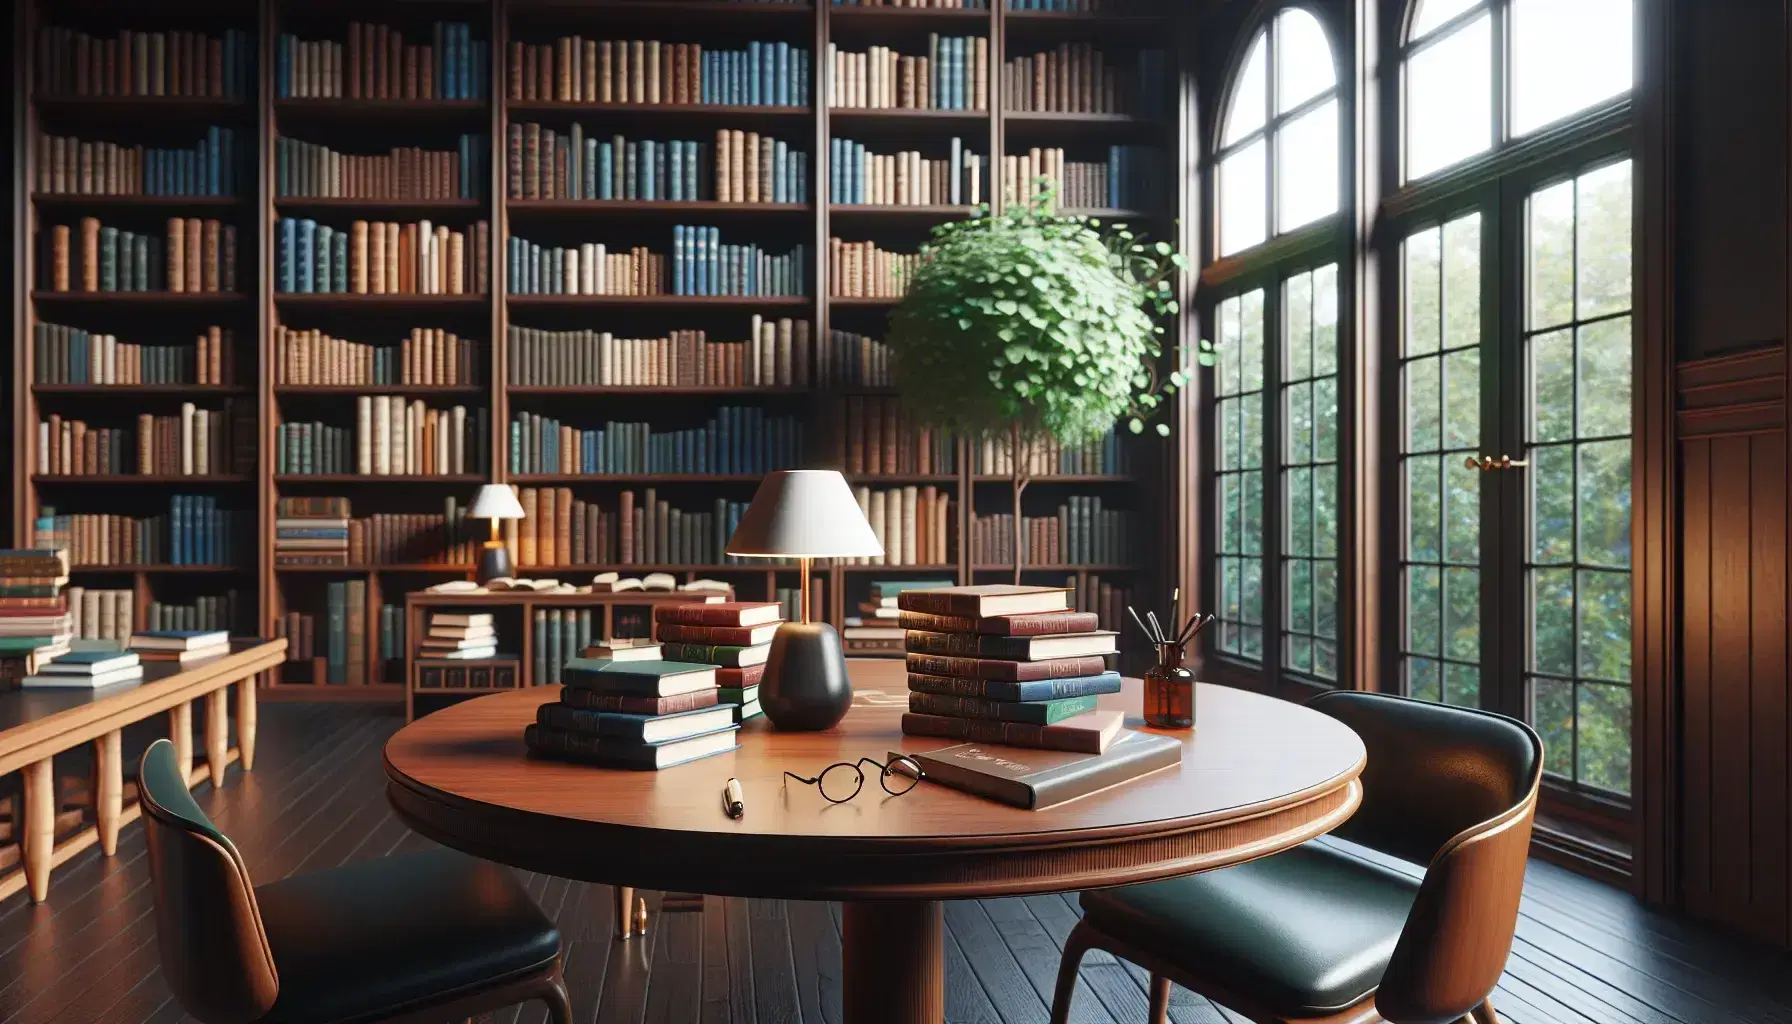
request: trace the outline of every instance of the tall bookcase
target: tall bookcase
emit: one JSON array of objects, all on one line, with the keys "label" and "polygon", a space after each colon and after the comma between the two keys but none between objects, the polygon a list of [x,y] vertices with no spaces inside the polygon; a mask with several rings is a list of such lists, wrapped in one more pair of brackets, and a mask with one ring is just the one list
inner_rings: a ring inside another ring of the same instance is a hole
[{"label": "tall bookcase", "polygon": [[[879,338],[893,299],[831,297],[830,239],[913,253],[935,223],[969,214],[971,206],[830,204],[830,145],[838,137],[883,154],[908,150],[943,159],[952,140],[983,157],[983,199],[1002,205],[1002,156],[1059,146],[1070,161],[1101,161],[1110,145],[1155,146],[1162,180],[1174,182],[1178,126],[1172,21],[1142,0],[1114,13],[922,8],[718,0],[507,0],[303,5],[294,0],[127,9],[38,2],[17,7],[17,96],[14,407],[14,542],[29,543],[40,509],[146,515],[166,507],[170,493],[205,495],[252,515],[254,526],[229,564],[76,566],[76,584],[132,590],[138,627],[149,603],[236,590],[244,627],[267,634],[291,610],[321,615],[329,582],[361,582],[368,639],[362,685],[322,686],[300,671],[274,685],[277,693],[343,699],[402,700],[401,674],[379,656],[379,610],[412,589],[469,573],[472,566],[431,561],[342,566],[275,565],[274,510],[282,497],[349,496],[355,515],[438,512],[490,480],[564,489],[613,513],[621,492],[647,489],[687,511],[750,498],[759,474],[519,474],[509,471],[510,421],[525,411],[589,430],[615,419],[673,429],[700,424],[723,405],[745,405],[804,421],[805,465],[833,466],[844,400],[892,395],[891,388],[817,383],[765,387],[510,385],[509,328],[593,329],[632,339],[700,329],[716,340],[744,339],[751,316],[809,320],[809,368],[834,329]],[[524,121],[601,138],[712,140],[718,128],[762,132],[808,154],[805,202],[749,202],[509,198],[509,128]],[[769,40],[808,50],[809,103],[789,107],[510,99],[512,42],[537,45],[572,37],[661,40],[730,50]],[[757,242],[774,254],[804,246],[803,297],[512,295],[506,289],[506,240],[513,235],[546,245],[594,242],[671,254],[674,225],[716,225],[724,242]],[[356,220],[488,226],[482,254],[491,287],[479,294],[291,294],[277,289],[279,218],[307,218],[345,230]],[[108,38],[121,30],[244,31],[255,53],[250,89],[241,99],[52,95],[39,88],[39,29],[47,24]],[[491,54],[487,94],[473,99],[282,98],[275,82],[280,35],[344,42],[351,21],[392,25],[409,41],[429,43],[434,22],[463,22]],[[236,227],[236,293],[53,293],[45,289],[44,230],[85,217],[151,231],[172,216],[214,217]],[[176,413],[183,401],[210,408],[227,398],[253,408],[254,448],[238,474],[43,477],[36,473],[39,418],[56,414],[129,429],[139,412]],[[489,458],[483,467],[428,476],[278,473],[280,425],[317,420],[353,429],[358,395],[485,409]],[[1094,579],[1146,598],[1173,577],[1172,460],[1166,441],[1123,438],[1125,472],[1035,475],[1026,493],[1026,515],[1050,516],[1074,494],[1134,513],[1128,562],[1026,565],[1026,579],[1091,587]],[[35,186],[44,133],[128,144],[190,146],[209,124],[235,128],[237,195],[200,197],[47,195]],[[287,198],[276,190],[276,139],[290,139],[366,156],[405,146],[454,151],[462,135],[481,136],[483,166],[469,198],[392,200]],[[849,474],[855,486],[932,488],[950,502],[948,559],[930,564],[820,567],[823,612],[837,625],[854,612],[872,580],[922,577],[987,582],[1009,578],[1008,555],[971,559],[972,502],[978,514],[1009,512],[1009,476],[977,467],[975,445],[957,439],[949,472]],[[74,385],[40,383],[33,335],[39,324],[61,324],[148,345],[178,342],[213,324],[232,328],[234,378],[220,384]],[[830,107],[828,49],[926,54],[930,35],[986,38],[987,110]],[[476,343],[476,384],[308,385],[277,383],[279,327],[388,346],[415,328],[439,328]],[[1128,64],[1139,49],[1168,50],[1156,108],[1148,113],[1015,112],[1002,99],[1006,61],[1099,37],[1112,65]],[[795,568],[749,564],[570,564],[562,558],[518,571],[575,580],[605,569],[725,578],[749,599],[796,586]],[[1149,209],[1090,209],[1174,240],[1177,186]]]}]

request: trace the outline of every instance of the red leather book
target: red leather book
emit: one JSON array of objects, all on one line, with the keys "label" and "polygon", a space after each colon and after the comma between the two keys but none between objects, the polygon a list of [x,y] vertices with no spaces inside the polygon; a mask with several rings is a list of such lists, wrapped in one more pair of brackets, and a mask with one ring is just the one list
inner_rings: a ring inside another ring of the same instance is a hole
[{"label": "red leather book", "polygon": [[1065,611],[983,617],[952,615],[939,615],[920,612],[903,611],[898,615],[902,628],[941,632],[975,633],[984,635],[1017,637],[1091,632],[1098,628],[1098,616],[1092,612]]},{"label": "red leather book", "polygon": [[1102,656],[1089,656],[1030,661],[1024,661],[917,653],[909,653],[906,659],[907,671],[919,674],[1013,681],[1030,681],[1043,679],[1076,677],[1099,674],[1107,669]]},{"label": "red leather book", "polygon": [[781,606],[775,602],[719,602],[664,605],[655,608],[655,622],[694,626],[754,626],[776,621],[781,618]]}]

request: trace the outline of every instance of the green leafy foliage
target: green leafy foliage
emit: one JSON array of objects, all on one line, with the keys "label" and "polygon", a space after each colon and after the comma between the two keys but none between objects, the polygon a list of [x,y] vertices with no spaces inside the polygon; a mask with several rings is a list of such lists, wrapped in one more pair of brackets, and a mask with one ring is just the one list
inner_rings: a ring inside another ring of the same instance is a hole
[{"label": "green leafy foliage", "polygon": [[[1098,437],[1122,420],[1137,434],[1169,393],[1190,379],[1180,367],[1161,379],[1156,369],[1163,356],[1161,321],[1179,310],[1170,277],[1188,264],[1167,242],[1149,242],[1122,224],[1103,226],[1098,219],[1053,213],[1050,194],[1041,194],[1031,203],[994,216],[981,209],[974,218],[938,226],[891,321],[888,339],[904,404],[916,418],[971,435],[1008,434],[1017,427],[1023,440],[1051,437],[1067,444]],[[1197,363],[1212,365],[1212,347],[1204,345],[1193,355]]]}]

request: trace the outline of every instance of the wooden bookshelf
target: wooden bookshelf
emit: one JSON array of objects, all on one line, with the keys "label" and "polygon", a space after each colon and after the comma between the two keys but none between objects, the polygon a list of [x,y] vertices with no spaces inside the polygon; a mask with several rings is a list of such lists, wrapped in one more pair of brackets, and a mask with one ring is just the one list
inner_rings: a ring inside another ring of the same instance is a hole
[{"label": "wooden bookshelf", "polygon": [[[713,342],[745,338],[750,317],[809,319],[812,369],[834,329],[880,338],[893,298],[831,297],[827,275],[830,238],[911,253],[934,225],[974,213],[973,207],[829,203],[829,142],[847,137],[881,153],[920,148],[931,160],[953,135],[985,157],[983,193],[1001,206],[1001,156],[1061,145],[1070,160],[1091,159],[1112,143],[1147,142],[1161,146],[1164,176],[1175,174],[1176,119],[1122,114],[1014,112],[1003,109],[1000,72],[1008,58],[1099,35],[1110,54],[1167,43],[1170,16],[964,10],[716,0],[477,0],[421,6],[392,0],[321,7],[275,0],[174,12],[26,2],[14,22],[20,43],[14,77],[24,117],[15,148],[15,202],[13,542],[29,543],[38,510],[152,513],[169,492],[213,495],[259,522],[252,563],[232,566],[77,565],[77,576],[128,578],[141,616],[150,597],[177,601],[214,592],[219,579],[255,577],[242,596],[264,635],[290,607],[320,616],[323,585],[337,579],[365,580],[370,629],[382,604],[403,605],[405,594],[472,568],[430,561],[330,566],[276,566],[272,524],[280,497],[349,495],[356,519],[383,513],[441,513],[446,497],[466,502],[481,482],[567,488],[613,513],[618,490],[653,487],[679,507],[698,509],[715,494],[746,502],[759,474],[509,474],[509,422],[516,411],[540,413],[585,430],[607,419],[651,421],[657,431],[700,423],[720,405],[755,405],[804,418],[811,465],[830,462],[838,404],[847,397],[893,396],[892,388],[853,385],[743,386],[509,385],[508,328],[593,329],[632,339],[701,328]],[[530,120],[560,130],[577,121],[595,138],[710,140],[719,128],[763,132],[809,154],[806,202],[509,199],[508,127]],[[786,42],[809,50],[810,104],[789,106],[510,100],[509,43],[541,44],[573,33],[589,38],[662,39],[731,50],[751,40]],[[776,255],[801,242],[807,260],[803,297],[506,295],[505,239],[514,232],[542,244],[645,245],[670,260],[673,223],[718,224],[727,243],[757,242]],[[345,228],[355,219],[488,225],[488,294],[303,294],[275,292],[276,220],[289,215]],[[433,20],[465,22],[490,51],[489,96],[475,100],[278,98],[273,57],[281,33],[342,42],[350,19],[394,25],[417,42]],[[165,17],[184,29],[247,31],[257,54],[248,98],[39,95],[37,28],[52,24],[106,37],[123,28],[159,31]],[[120,409],[220,405],[226,399],[255,402],[258,426],[250,472],[201,475],[40,476],[34,472],[37,419],[54,412],[108,426],[129,426]],[[429,475],[276,474],[276,427],[286,419],[354,426],[353,397],[373,394],[487,411],[489,465],[477,472]],[[38,231],[86,216],[151,233],[169,216],[216,218],[237,228],[237,293],[49,292]],[[213,124],[236,130],[237,195],[37,194],[38,133],[149,146],[190,147]],[[989,110],[832,108],[826,95],[828,43],[856,53],[881,42],[913,55],[929,33],[988,37]],[[321,198],[277,195],[274,139],[288,138],[355,155],[377,155],[399,146],[454,152],[461,134],[482,135],[482,173],[469,199]],[[386,347],[416,327],[444,329],[477,344],[478,384],[274,385],[276,325]],[[40,322],[68,325],[147,345],[188,344],[196,330],[219,324],[235,334],[234,379],[225,384],[37,384],[33,330]],[[971,445],[957,442],[952,472],[848,474],[855,487],[931,487],[951,501],[951,561],[924,565],[833,565],[817,569],[825,616],[839,626],[874,579],[931,576],[987,581],[1012,567],[971,562],[963,543],[972,513],[1008,513],[1007,477],[973,471]],[[1169,464],[1152,439],[1123,441],[1130,464],[1122,472],[1038,475],[1026,495],[1026,514],[1038,515],[1068,494],[1092,494],[1139,513],[1145,533],[1171,545],[1170,503]],[[604,569],[724,578],[755,600],[796,585],[797,568],[778,564],[589,564],[519,567],[517,571],[578,581]],[[337,700],[403,700],[402,678],[383,672],[372,637],[364,685],[317,687],[303,666],[269,693]],[[1098,575],[1138,588],[1168,586],[1173,557],[1157,565],[1025,565],[1029,579],[1053,577],[1080,585]],[[1178,209],[1083,209],[1089,216],[1140,221],[1173,240]]]}]

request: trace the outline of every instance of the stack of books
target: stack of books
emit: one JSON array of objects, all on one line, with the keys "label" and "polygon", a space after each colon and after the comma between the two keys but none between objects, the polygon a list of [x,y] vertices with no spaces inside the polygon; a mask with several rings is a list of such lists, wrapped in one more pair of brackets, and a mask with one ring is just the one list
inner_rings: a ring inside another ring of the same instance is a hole
[{"label": "stack of books", "polygon": [[738,706],[738,721],[744,721],[762,713],[757,694],[772,640],[782,622],[782,606],[776,602],[711,602],[663,605],[654,609],[656,631],[666,657],[681,661],[716,666],[720,701]]},{"label": "stack of books", "polygon": [[63,549],[0,549],[0,688],[14,688],[25,678],[36,674],[52,659],[69,651],[73,632],[72,623],[63,589],[68,581],[68,557]]},{"label": "stack of books", "polygon": [[275,526],[274,559],[276,566],[311,565],[348,565],[350,549],[350,505],[347,497],[286,497],[279,499]]},{"label": "stack of books", "polygon": [[526,727],[524,739],[533,754],[614,768],[655,771],[736,748],[737,706],[721,702],[715,666],[637,657],[628,648],[616,647],[606,653],[624,653],[622,658],[574,658],[564,666],[561,700],[540,705],[535,723]]},{"label": "stack of books", "polygon": [[41,666],[37,673],[23,678],[21,686],[26,689],[95,689],[120,683],[141,681],[143,670],[138,652],[110,649],[73,651],[59,655],[48,664]]},{"label": "stack of books", "polygon": [[1099,695],[1120,691],[1120,676],[1107,668],[1106,656],[1116,653],[1116,633],[1099,629],[1095,613],[1071,611],[1067,587],[995,584],[902,591],[898,597],[901,626],[905,629],[910,707],[902,722],[904,733],[1037,748],[1102,753],[1120,731],[1121,713],[1096,709]]},{"label": "stack of books", "polygon": [[182,665],[229,653],[230,649],[229,634],[223,630],[147,630],[132,633],[128,648],[137,655],[140,661],[171,661]]},{"label": "stack of books", "polygon": [[497,639],[493,614],[488,612],[436,612],[431,615],[427,633],[419,645],[419,658],[463,661],[478,660],[495,657],[497,653]]},{"label": "stack of books", "polygon": [[844,624],[844,646],[847,654],[896,653],[904,650],[905,631],[899,622],[898,596],[907,591],[936,590],[953,586],[950,580],[885,580],[870,583],[868,599],[859,605],[860,616],[848,616]]}]

